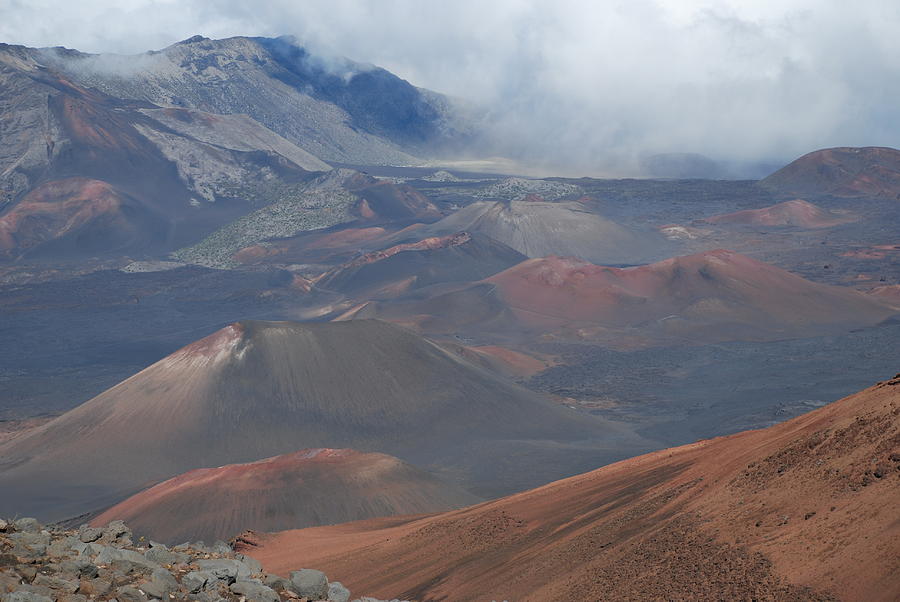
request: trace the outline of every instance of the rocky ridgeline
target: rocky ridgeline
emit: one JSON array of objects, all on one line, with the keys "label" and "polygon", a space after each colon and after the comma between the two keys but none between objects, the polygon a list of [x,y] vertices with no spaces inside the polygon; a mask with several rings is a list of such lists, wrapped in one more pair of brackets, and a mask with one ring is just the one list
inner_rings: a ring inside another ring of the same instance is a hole
[{"label": "rocky ridgeline", "polygon": [[[106,600],[122,602],[141,602],[151,600],[235,601],[350,602],[351,593],[338,582],[330,582],[322,571],[310,569],[295,571],[287,578],[264,573],[259,563],[251,557],[237,553],[227,544],[219,542],[210,547],[200,543],[179,545],[172,548],[153,542],[133,542],[131,530],[121,521],[114,521],[103,529],[84,526],[75,531],[42,525],[31,517],[12,521],[0,520],[0,602],[32,602]],[[370,598],[362,598],[355,602],[380,602]]]}]

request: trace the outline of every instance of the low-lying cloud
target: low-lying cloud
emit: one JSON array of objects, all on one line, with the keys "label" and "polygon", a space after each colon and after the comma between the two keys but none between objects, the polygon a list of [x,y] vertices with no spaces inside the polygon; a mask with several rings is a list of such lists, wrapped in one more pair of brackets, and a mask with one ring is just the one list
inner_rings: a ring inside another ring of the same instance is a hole
[{"label": "low-lying cloud", "polygon": [[34,46],[63,45],[86,51],[132,53],[159,48],[197,33],[211,37],[292,34],[314,51],[381,65],[415,84],[483,104],[491,111],[486,130],[493,145],[482,150],[553,167],[563,164],[583,173],[626,171],[642,156],[673,152],[698,153],[736,164],[780,163],[815,148],[843,145],[900,146],[900,117],[896,108],[900,81],[900,4],[889,0],[848,3],[828,0],[740,1],[654,0],[525,2],[518,0],[432,2],[385,0],[379,2],[274,0],[254,4],[232,0],[121,0],[115,3],[86,0],[77,4],[39,0],[0,0],[0,40]]}]

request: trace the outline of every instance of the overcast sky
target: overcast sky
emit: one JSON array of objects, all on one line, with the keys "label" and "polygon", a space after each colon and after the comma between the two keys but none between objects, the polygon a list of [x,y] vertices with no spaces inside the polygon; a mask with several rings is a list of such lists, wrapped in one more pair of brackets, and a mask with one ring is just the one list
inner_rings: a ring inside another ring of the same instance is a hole
[{"label": "overcast sky", "polygon": [[893,0],[807,0],[753,1],[656,0],[588,1],[456,0],[445,2],[418,0],[339,1],[135,0],[100,1],[0,0],[0,41],[37,46],[62,45],[92,52],[134,53],[160,48],[198,33],[210,37],[291,34],[316,51],[378,64],[420,86],[477,101],[495,109],[497,132],[535,155],[576,162],[587,167],[627,157],[664,152],[695,152],[726,160],[779,162],[817,148],[840,145],[900,145],[900,2]]}]

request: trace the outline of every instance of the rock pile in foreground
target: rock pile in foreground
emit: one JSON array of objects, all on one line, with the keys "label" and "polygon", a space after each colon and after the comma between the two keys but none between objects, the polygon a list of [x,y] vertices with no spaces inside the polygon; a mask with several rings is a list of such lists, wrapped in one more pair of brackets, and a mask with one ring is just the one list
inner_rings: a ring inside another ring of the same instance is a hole
[{"label": "rock pile in foreground", "polygon": [[[172,548],[153,542],[133,541],[131,530],[121,521],[114,521],[104,528],[82,527],[76,530],[44,526],[31,517],[12,521],[0,520],[0,602],[33,602],[107,600],[122,602],[142,602],[150,600],[190,600],[202,602],[229,600],[273,602],[289,601],[307,601],[350,602],[350,592],[338,582],[329,582],[325,574],[312,568],[293,571],[288,578],[264,573],[259,563],[251,557],[236,552],[227,544],[219,542],[210,547],[200,543],[179,545]],[[357,602],[379,602],[369,598],[362,598]]]}]

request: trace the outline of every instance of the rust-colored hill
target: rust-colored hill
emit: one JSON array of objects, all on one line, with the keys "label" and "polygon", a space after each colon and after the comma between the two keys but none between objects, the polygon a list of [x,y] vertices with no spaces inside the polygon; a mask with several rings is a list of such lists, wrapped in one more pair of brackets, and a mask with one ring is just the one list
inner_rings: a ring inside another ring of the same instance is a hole
[{"label": "rust-colored hill", "polygon": [[762,180],[761,185],[779,193],[806,196],[828,195],[838,197],[900,199],[900,150],[884,147],[839,147],[810,152]]},{"label": "rust-colored hill", "polygon": [[168,236],[169,226],[166,219],[106,182],[85,178],[72,177],[45,183],[29,193],[10,211],[0,218],[0,257],[14,256],[41,247],[43,252],[62,251],[109,251],[120,249],[140,250],[164,244]]},{"label": "rust-colored hill", "polygon": [[808,229],[828,228],[837,225],[854,221],[854,217],[827,211],[805,200],[795,199],[764,208],[741,211],[709,217],[698,221],[702,223],[765,226],[790,226]]},{"label": "rust-colored hill", "polygon": [[229,326],[174,353],[74,409],[0,446],[0,515],[12,515],[24,508],[45,519],[58,520],[106,508],[148,487],[189,470],[247,462],[296,451],[298,446],[345,448],[388,453],[447,478],[482,497],[504,495],[648,450],[654,445],[623,426],[591,416],[578,415],[403,328],[385,322],[360,320],[340,323],[240,322]]},{"label": "rust-colored hill", "polygon": [[814,283],[775,267],[731,251],[715,250],[638,267],[623,269],[598,266],[569,258],[551,257],[527,261],[485,280],[498,287],[498,294],[521,322],[544,330],[565,329],[573,333],[578,329],[586,336],[606,329],[630,327],[654,336],[671,336],[694,340],[760,340],[811,335],[878,323],[894,311],[853,290]]},{"label": "rust-colored hill", "polygon": [[332,524],[377,517],[445,511],[479,502],[478,498],[456,486],[446,483],[424,471],[394,457],[378,453],[364,453],[348,449],[318,449],[306,450],[249,463],[194,470],[166,481],[135,495],[107,510],[93,520],[92,524],[103,526],[114,520],[123,520],[138,533],[166,543],[225,540],[248,528],[269,531]]},{"label": "rust-colored hill", "polygon": [[659,599],[726,600],[824,600],[891,601],[900,598],[900,515],[896,504],[900,490],[900,378],[895,378],[805,415],[766,429],[707,440],[634,458],[530,491],[462,510],[426,517],[382,519],[266,535],[246,534],[240,546],[274,573],[314,565],[337,577],[350,588],[377,596],[421,600],[636,600]]},{"label": "rust-colored hill", "polygon": [[550,334],[557,338],[618,341],[646,344],[740,340],[771,340],[843,332],[853,328],[875,325],[896,312],[888,303],[848,288],[813,283],[791,273],[729,250],[716,250],[632,268],[616,268],[595,265],[575,258],[549,257],[528,260],[477,283],[448,290],[440,287],[388,302],[370,302],[355,308],[343,317],[377,317],[402,323],[428,333],[476,332]]}]

